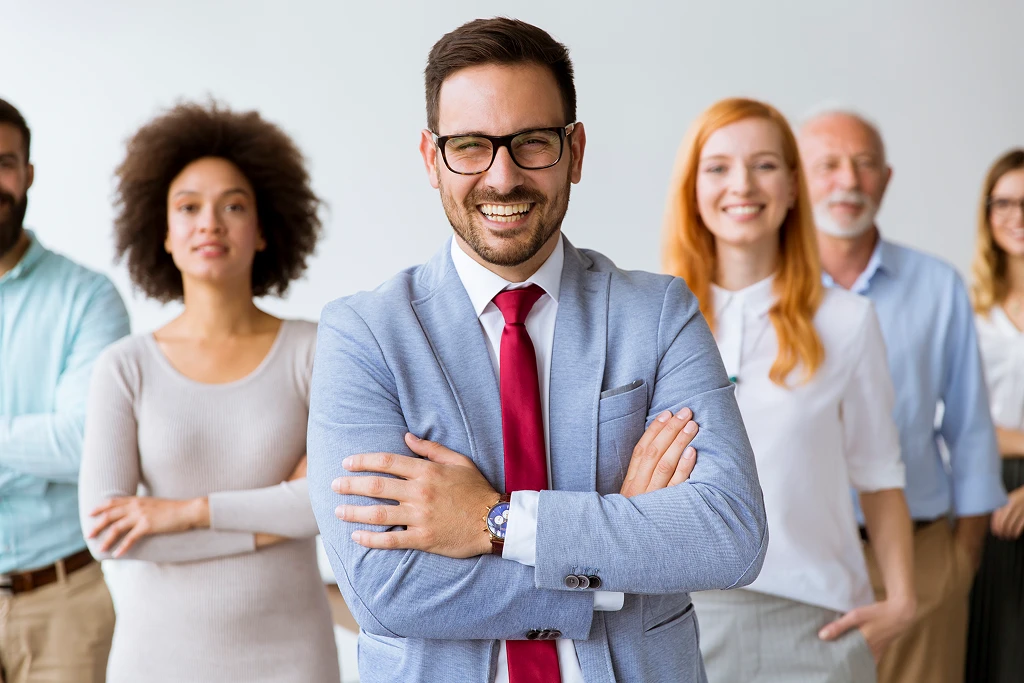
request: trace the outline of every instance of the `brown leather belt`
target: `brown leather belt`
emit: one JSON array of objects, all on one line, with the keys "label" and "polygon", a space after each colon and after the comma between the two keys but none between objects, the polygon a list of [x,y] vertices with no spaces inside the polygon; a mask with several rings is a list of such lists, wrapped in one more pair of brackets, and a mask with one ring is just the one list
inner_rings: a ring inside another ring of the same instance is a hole
[{"label": "brown leather belt", "polygon": [[62,563],[65,576],[91,564],[94,560],[88,549],[83,549],[51,565],[34,570],[4,575],[0,575],[0,594],[6,593],[15,595],[31,591],[37,588],[56,582],[59,576],[57,564]]}]

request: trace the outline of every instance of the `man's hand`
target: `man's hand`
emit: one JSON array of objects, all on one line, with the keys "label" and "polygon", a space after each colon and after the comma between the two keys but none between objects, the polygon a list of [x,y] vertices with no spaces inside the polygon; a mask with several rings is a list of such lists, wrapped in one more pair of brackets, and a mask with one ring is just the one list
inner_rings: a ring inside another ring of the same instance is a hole
[{"label": "man's hand", "polygon": [[892,600],[884,600],[852,610],[823,628],[819,633],[819,638],[828,641],[835,640],[852,628],[859,628],[877,662],[894,639],[906,630],[914,621],[916,607],[913,600],[900,601]]},{"label": "man's hand", "polygon": [[385,526],[406,526],[405,530],[376,532],[361,530],[353,532],[352,539],[363,547],[385,549],[417,549],[453,558],[466,558],[490,553],[490,536],[485,530],[483,518],[487,508],[497,502],[499,496],[469,458],[435,443],[406,434],[405,442],[414,453],[428,459],[423,460],[390,453],[367,453],[350,456],[343,461],[344,468],[353,472],[371,472],[392,475],[397,478],[370,476],[337,478],[331,488],[340,494],[395,500],[399,505],[340,505],[334,513],[343,521]]},{"label": "man's hand", "polygon": [[698,432],[698,424],[692,420],[692,411],[684,407],[674,417],[670,411],[661,412],[652,422],[634,448],[624,482],[620,491],[621,495],[629,497],[679,484],[688,479],[696,462],[696,450],[689,445]]},{"label": "man's hand", "polygon": [[97,507],[89,515],[97,519],[95,525],[88,535],[89,539],[95,538],[106,530],[106,535],[99,547],[101,551],[107,552],[121,539],[113,553],[114,558],[122,556],[139,538],[149,535],[178,532],[209,526],[209,506],[206,498],[178,500],[138,496],[112,498]]}]

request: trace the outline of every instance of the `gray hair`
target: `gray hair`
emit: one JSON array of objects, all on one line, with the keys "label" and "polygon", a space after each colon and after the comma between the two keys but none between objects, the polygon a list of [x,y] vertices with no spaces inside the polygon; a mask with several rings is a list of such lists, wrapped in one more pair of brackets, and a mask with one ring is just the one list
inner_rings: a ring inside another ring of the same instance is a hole
[{"label": "gray hair", "polygon": [[828,116],[843,116],[854,119],[860,123],[877,139],[882,155],[882,161],[886,162],[886,146],[879,126],[874,119],[855,108],[835,101],[827,101],[819,104],[811,108],[799,119],[798,136],[802,133],[807,126],[813,122]]}]

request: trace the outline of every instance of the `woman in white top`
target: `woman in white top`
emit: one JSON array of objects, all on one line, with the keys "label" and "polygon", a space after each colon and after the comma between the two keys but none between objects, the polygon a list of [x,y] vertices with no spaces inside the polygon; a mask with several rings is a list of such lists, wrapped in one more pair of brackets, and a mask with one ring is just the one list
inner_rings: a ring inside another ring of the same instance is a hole
[{"label": "woman in white top", "polygon": [[989,170],[983,188],[978,217],[977,249],[973,266],[972,296],[981,352],[1003,466],[1003,479],[1009,495],[1008,503],[992,515],[991,530],[972,592],[966,680],[975,683],[999,683],[1020,680],[1024,669],[1024,499],[1024,149],[1015,149],[1001,156]]},{"label": "woman in white top", "polygon": [[[891,412],[894,399],[879,324],[869,301],[848,292],[823,288],[809,201],[793,132],[773,107],[752,100],[728,99],[713,105],[694,123],[680,149],[666,212],[664,258],[668,272],[682,276],[697,296],[723,355],[755,454],[769,525],[769,547],[761,575],[746,589],[694,595],[709,680],[766,683],[875,681],[875,660],[891,640],[911,623],[915,607],[912,581],[911,522],[903,495],[904,471]],[[865,563],[850,488],[859,492],[867,531],[877,547],[888,599],[875,603]]]}]

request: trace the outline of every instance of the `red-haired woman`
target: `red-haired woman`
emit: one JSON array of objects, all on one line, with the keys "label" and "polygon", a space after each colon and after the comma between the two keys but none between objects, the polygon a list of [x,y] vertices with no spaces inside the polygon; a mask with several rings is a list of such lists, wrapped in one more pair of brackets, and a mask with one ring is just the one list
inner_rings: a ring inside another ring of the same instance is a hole
[{"label": "red-haired woman", "polygon": [[[729,99],[714,104],[695,121],[680,150],[668,200],[665,225],[664,262],[668,272],[683,277],[698,298],[735,385],[737,399],[755,454],[769,522],[769,549],[760,576],[746,589],[694,595],[709,680],[757,682],[874,682],[876,660],[888,643],[911,622],[916,607],[912,582],[911,523],[902,490],[904,479],[897,432],[891,416],[894,397],[878,321],[868,300],[847,292],[823,288],[810,204],[792,129],[774,108],[753,100]],[[888,600],[875,603],[862,551],[850,488],[859,492],[868,533],[878,550]]]}]

